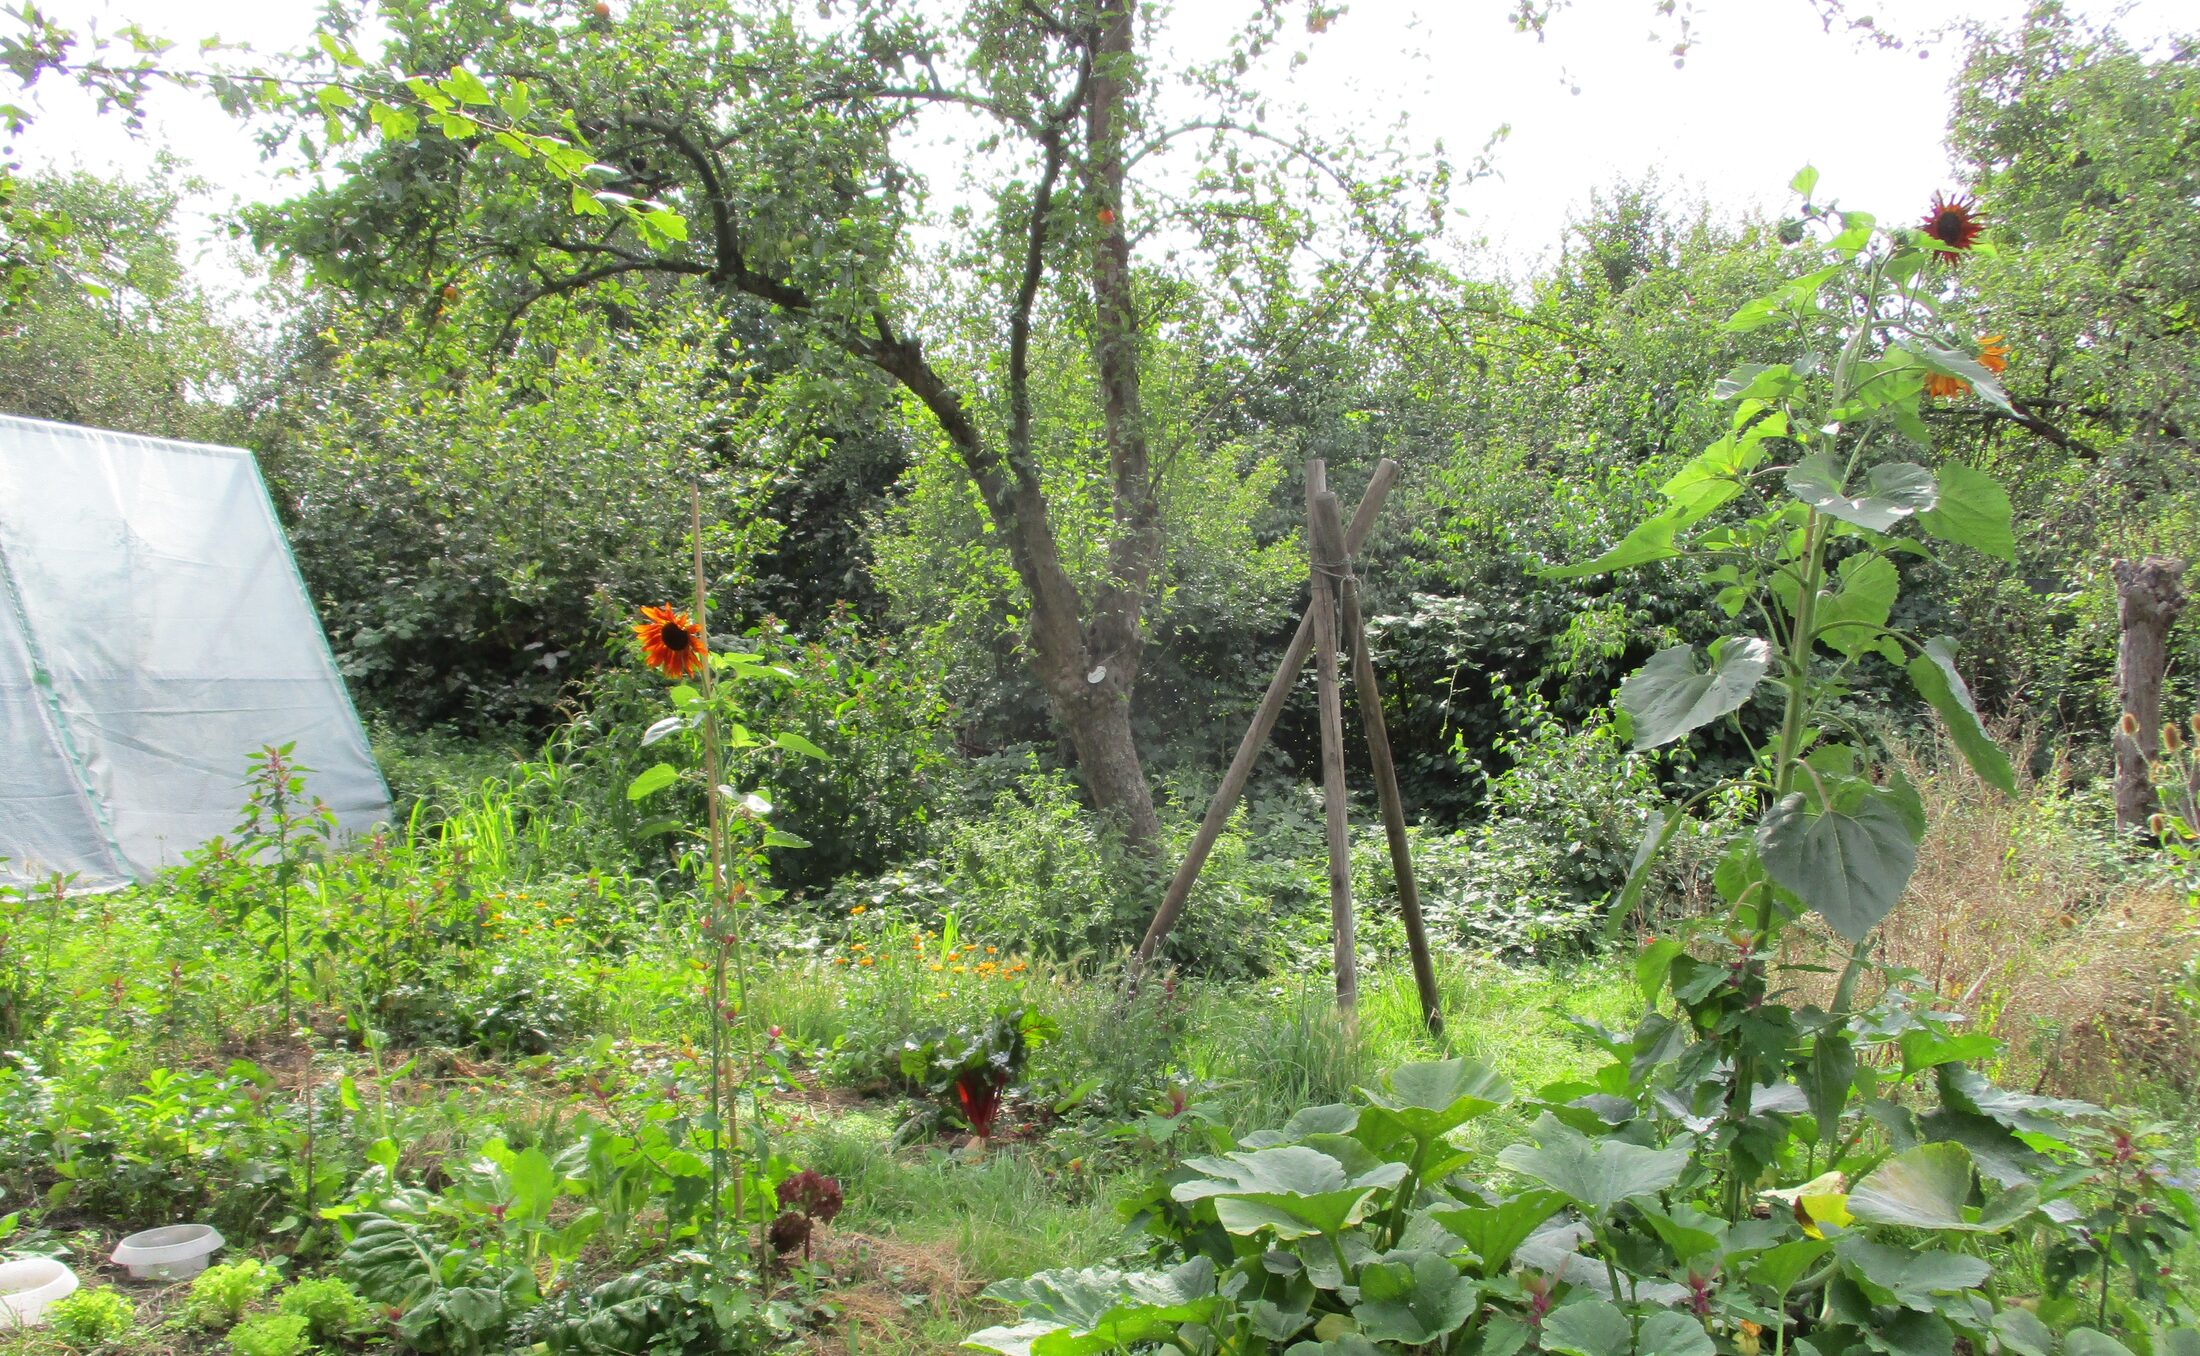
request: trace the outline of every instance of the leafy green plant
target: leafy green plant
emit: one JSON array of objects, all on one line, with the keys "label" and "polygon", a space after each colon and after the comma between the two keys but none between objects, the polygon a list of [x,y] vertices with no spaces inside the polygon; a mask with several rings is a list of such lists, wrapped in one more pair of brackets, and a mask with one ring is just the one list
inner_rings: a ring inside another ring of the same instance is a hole
[{"label": "leafy green plant", "polygon": [[223,1328],[237,1323],[252,1303],[266,1294],[278,1279],[272,1268],[256,1259],[247,1258],[234,1262],[211,1266],[193,1279],[186,1308],[191,1320],[207,1328]]},{"label": "leafy green plant", "polygon": [[337,1276],[319,1276],[300,1280],[281,1293],[277,1302],[280,1313],[302,1318],[312,1339],[320,1344],[334,1344],[369,1330],[375,1324],[375,1314],[363,1296],[347,1282]]},{"label": "leafy green plant", "polygon": [[305,774],[312,770],[294,761],[295,742],[264,747],[250,758],[246,781],[247,799],[236,830],[236,858],[270,867],[255,909],[239,920],[271,930],[270,944],[278,959],[277,989],[283,1023],[287,1029],[292,1017],[293,907],[297,881],[303,866],[328,848],[336,827],[335,811],[307,791]]},{"label": "leafy green plant", "polygon": [[1019,1003],[1004,1003],[984,1022],[951,1028],[934,1028],[908,1036],[902,1043],[899,1060],[902,1077],[931,1096],[951,1100],[951,1106],[981,1139],[991,1138],[1007,1089],[1023,1071],[1031,1048],[1059,1034],[1053,1020]]},{"label": "leafy green plant", "polygon": [[53,1302],[46,1310],[48,1322],[58,1336],[73,1347],[89,1349],[120,1343],[134,1331],[136,1323],[135,1308],[127,1298],[112,1288],[82,1289]]},{"label": "leafy green plant", "polygon": [[256,1315],[240,1322],[228,1333],[228,1347],[233,1356],[302,1356],[311,1349],[310,1324],[303,1316],[277,1313]]},{"label": "leafy green plant", "polygon": [[[1991,1283],[1986,1247],[2082,1234],[2066,1222],[2083,1201],[2105,1201],[2081,1178],[2000,1188],[1996,1159],[1947,1140],[1876,1152],[1852,1189],[1839,1172],[1763,1195],[1737,1219],[1718,1212],[1718,1183],[1697,1133],[1665,1137],[1621,1100],[1560,1083],[1524,1098],[1487,1068],[1452,1060],[1399,1067],[1347,1102],[1303,1108],[1287,1122],[1170,1169],[1122,1205],[1125,1216],[1155,1239],[1153,1270],[1066,1270],[998,1283],[986,1295],[1020,1309],[1021,1321],[976,1333],[967,1344],[1007,1356],[1062,1356],[1151,1343],[1190,1352],[1356,1356],[1407,1350],[1477,1356],[1529,1348],[1572,1356],[1712,1356],[1713,1352],[1948,1351],[1958,1342],[2041,1356],[2111,1351],[2099,1330],[2072,1326],[2064,1337]],[[1458,1148],[1459,1132],[1507,1107],[1534,1116],[1530,1137],[1487,1158]],[[2027,1111],[2039,1133],[2067,1134],[2068,1117],[2094,1114],[2076,1105]],[[2200,1333],[2163,1329],[2154,1349],[2180,1350]],[[2165,1187],[2156,1204],[2190,1214],[2190,1203]]]}]

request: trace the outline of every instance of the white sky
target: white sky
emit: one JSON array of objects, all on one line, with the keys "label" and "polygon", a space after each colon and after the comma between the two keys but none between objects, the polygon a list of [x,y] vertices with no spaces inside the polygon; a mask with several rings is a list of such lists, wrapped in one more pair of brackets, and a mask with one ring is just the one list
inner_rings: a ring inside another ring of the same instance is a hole
[{"label": "white sky", "polygon": [[[1455,194],[1466,238],[1486,237],[1498,258],[1523,267],[1545,257],[1592,189],[1655,171],[1669,189],[1706,198],[1722,214],[1782,204],[1791,171],[1810,162],[1823,172],[1821,195],[1892,218],[1918,211],[1949,174],[1942,138],[1961,44],[1944,31],[1967,18],[2004,25],[2021,13],[2023,0],[1854,0],[1907,39],[1905,51],[1884,51],[1843,33],[1826,34],[1806,0],[1697,0],[1692,52],[1679,70],[1666,52],[1676,30],[1654,18],[1652,0],[1578,0],[1553,21],[1543,42],[1510,29],[1511,0],[1357,0],[1323,35],[1289,34],[1309,58],[1274,95],[1277,117],[1304,115],[1322,128],[1385,126],[1403,113],[1416,145],[1443,143],[1456,162],[1468,162],[1502,123],[1513,130],[1496,151],[1497,174]],[[167,91],[157,97],[149,136],[135,141],[73,92],[54,84],[35,92],[39,121],[19,147],[29,164],[140,170],[165,145],[215,187],[204,213],[286,192],[241,127],[199,96]],[[138,21],[188,51],[208,35],[274,52],[309,42],[320,6],[312,0],[42,0],[63,23]],[[1186,53],[1213,54],[1247,6],[1232,0],[1177,0],[1162,42]],[[2080,0],[2071,7],[2091,17],[2112,18],[2135,43],[2199,25],[2189,0],[2139,0],[2114,7]],[[211,236],[210,216],[198,215],[190,230]],[[222,245],[202,255],[217,272]]]}]

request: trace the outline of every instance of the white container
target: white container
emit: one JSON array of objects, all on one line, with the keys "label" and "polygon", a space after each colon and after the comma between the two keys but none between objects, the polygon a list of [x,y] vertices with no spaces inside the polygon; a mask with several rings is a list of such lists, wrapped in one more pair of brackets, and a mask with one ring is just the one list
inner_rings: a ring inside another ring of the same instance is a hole
[{"label": "white container", "polygon": [[123,1239],[112,1254],[112,1262],[127,1269],[132,1280],[176,1280],[192,1277],[206,1269],[209,1256],[223,1245],[223,1237],[209,1225],[186,1224],[162,1227],[134,1234]]},{"label": "white container", "polygon": [[0,1330],[41,1326],[45,1321],[45,1311],[50,1304],[78,1289],[79,1281],[73,1271],[63,1263],[49,1258],[33,1258],[0,1264]]}]

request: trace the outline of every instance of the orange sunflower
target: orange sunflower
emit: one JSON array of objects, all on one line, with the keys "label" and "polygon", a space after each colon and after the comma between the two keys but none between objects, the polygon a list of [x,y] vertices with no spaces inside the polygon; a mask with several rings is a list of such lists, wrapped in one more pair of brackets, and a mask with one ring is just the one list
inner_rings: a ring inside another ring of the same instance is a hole
[{"label": "orange sunflower", "polygon": [[643,647],[645,663],[672,678],[684,678],[700,669],[707,648],[702,629],[685,613],[668,606],[642,608],[643,622],[633,628]]},{"label": "orange sunflower", "polygon": [[1983,224],[1976,214],[1976,199],[1967,195],[1953,198],[1936,191],[1929,210],[1921,223],[1922,231],[1941,246],[1933,252],[1942,260],[1952,265],[1959,263],[1963,253],[1975,243],[1983,230]]},{"label": "orange sunflower", "polygon": [[[1998,375],[2006,370],[2008,349],[2002,335],[1980,337],[1980,348],[1977,358],[1979,365],[1989,372]],[[1934,398],[1950,398],[1970,393],[1972,385],[1963,379],[1938,373],[1929,373],[1924,380],[1924,394]]]}]

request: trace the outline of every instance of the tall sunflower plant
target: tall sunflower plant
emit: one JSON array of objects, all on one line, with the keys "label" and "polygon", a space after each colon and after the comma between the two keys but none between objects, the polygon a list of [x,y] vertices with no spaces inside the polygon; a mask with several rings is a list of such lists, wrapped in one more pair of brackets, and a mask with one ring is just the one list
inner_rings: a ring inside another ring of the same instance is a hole
[{"label": "tall sunflower plant", "polygon": [[799,733],[752,731],[741,694],[755,684],[797,682],[794,671],[751,654],[719,652],[710,644],[697,523],[696,593],[692,612],[669,605],[645,607],[633,628],[645,664],[673,681],[667,695],[673,711],[644,730],[640,743],[684,755],[655,762],[629,783],[628,798],[638,803],[699,780],[705,812],[702,825],[685,825],[673,814],[661,820],[666,832],[691,831],[699,845],[688,857],[699,874],[701,999],[708,1060],[709,1106],[699,1126],[711,1165],[713,1243],[727,1243],[729,1221],[743,1229],[771,1218],[774,1182],[787,1168],[771,1151],[767,1106],[759,1090],[768,1074],[752,999],[752,927],[756,912],[781,897],[771,884],[770,863],[773,852],[808,847],[806,840],[773,825],[775,806],[760,786],[736,786],[727,758],[768,750],[784,756],[825,759],[825,752]]},{"label": "tall sunflower plant", "polygon": [[[1882,1222],[1899,1222],[1929,1175],[1950,1229],[1988,1235],[2040,1225],[2049,1283],[2071,1305],[2088,1284],[2085,1319],[2116,1328],[2110,1306],[2162,1300],[2161,1263],[2200,1223],[2189,1194],[2163,1173],[2134,1172],[2147,1132],[2095,1107],[1997,1089],[1981,1071],[2001,1050],[1907,971],[1873,960],[1874,931],[1905,892],[1928,824],[1920,793],[1880,753],[1856,684],[1875,665],[1895,668],[1944,725],[1952,749],[1990,787],[2014,795],[2015,768],[1983,724],[1958,665],[1957,639],[1892,624],[1905,564],[1965,553],[2015,560],[2011,501],[1991,476],[1955,458],[1934,458],[1926,411],[1934,401],[1970,400],[2016,414],[2000,381],[2010,356],[1999,337],[1957,334],[1949,322],[1961,264],[1991,249],[1972,199],[1938,194],[1915,226],[1813,203],[1818,174],[1806,168],[1791,182],[1804,204],[1780,234],[1794,261],[1790,281],[1740,307],[1724,328],[1786,336],[1786,357],[1735,368],[1712,393],[1730,409],[1724,433],[1663,483],[1664,508],[1595,559],[1547,571],[1554,578],[1582,578],[1671,559],[1695,562],[1713,584],[1727,633],[1703,649],[1680,644],[1654,654],[1615,694],[1619,725],[1638,751],[1666,746],[1719,723],[1737,730],[1757,754],[1741,782],[1761,811],[1729,841],[1714,878],[1724,909],[1670,937],[1645,939],[1636,967],[1647,1009],[1633,1033],[1599,1033],[1614,1060],[1585,1092],[1630,1098],[1666,1131],[1694,1138],[1691,1178],[1737,1220],[1775,1200],[1795,1212],[1807,1236],[1832,1240],[1852,1223],[1850,1183],[1861,1180]],[[1783,932],[1815,914],[1842,960],[1830,1007],[1790,1006],[1799,972],[1780,964]],[[1692,803],[1652,819],[1608,926],[1622,927]],[[2094,1187],[2119,1175],[2150,1201],[2127,1220],[2129,1237],[2075,1226]],[[2111,1258],[2129,1278],[2111,1285]]]}]

